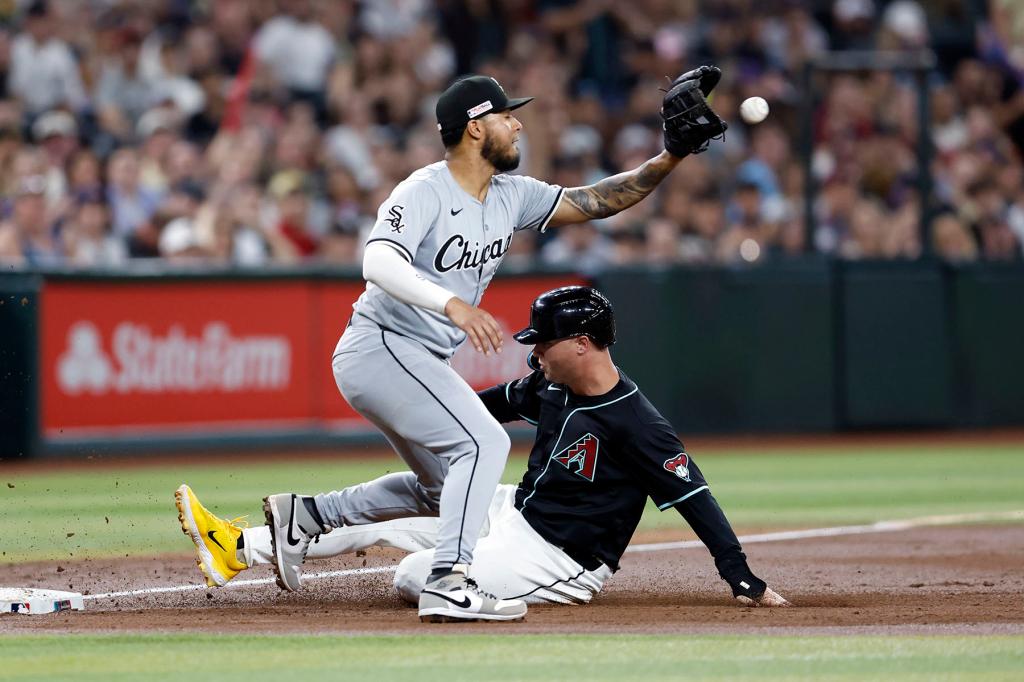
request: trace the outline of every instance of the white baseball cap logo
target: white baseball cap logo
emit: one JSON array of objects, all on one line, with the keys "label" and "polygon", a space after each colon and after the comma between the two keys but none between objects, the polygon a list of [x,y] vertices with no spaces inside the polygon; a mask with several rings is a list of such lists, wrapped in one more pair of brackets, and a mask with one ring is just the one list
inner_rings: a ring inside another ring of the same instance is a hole
[{"label": "white baseball cap logo", "polygon": [[474,118],[479,115],[493,109],[493,103],[489,100],[487,100],[482,103],[467,110],[467,114],[470,119]]}]

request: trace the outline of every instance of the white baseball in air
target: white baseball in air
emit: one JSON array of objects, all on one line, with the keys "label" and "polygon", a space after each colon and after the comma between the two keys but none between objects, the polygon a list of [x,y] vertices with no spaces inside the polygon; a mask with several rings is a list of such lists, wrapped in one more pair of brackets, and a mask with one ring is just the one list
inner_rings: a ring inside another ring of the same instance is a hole
[{"label": "white baseball in air", "polygon": [[741,117],[747,124],[755,124],[759,123],[765,119],[769,112],[769,108],[768,104],[764,98],[755,96],[745,99],[741,104],[739,109]]}]

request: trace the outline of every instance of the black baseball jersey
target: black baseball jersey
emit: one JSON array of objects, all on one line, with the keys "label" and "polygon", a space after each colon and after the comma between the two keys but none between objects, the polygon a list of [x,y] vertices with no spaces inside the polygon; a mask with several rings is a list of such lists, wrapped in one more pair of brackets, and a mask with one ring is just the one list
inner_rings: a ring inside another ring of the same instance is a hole
[{"label": "black baseball jersey", "polygon": [[639,522],[648,496],[663,510],[696,495],[707,494],[708,486],[672,428],[629,378],[620,372],[620,382],[609,392],[600,396],[578,396],[565,386],[548,382],[539,371],[517,381],[490,389],[481,396],[493,415],[501,422],[523,419],[537,425],[537,434],[526,473],[516,494],[516,507],[542,537],[563,549],[585,566],[595,566],[594,559],[615,569]]}]

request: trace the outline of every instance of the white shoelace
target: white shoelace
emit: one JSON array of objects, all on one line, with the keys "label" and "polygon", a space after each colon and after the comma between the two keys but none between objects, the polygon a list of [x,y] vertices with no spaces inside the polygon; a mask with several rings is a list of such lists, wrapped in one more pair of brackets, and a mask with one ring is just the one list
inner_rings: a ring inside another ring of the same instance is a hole
[{"label": "white shoelace", "polygon": [[481,596],[492,599],[497,600],[496,595],[483,591],[478,585],[474,579],[466,577],[465,581],[467,585],[472,591]]}]

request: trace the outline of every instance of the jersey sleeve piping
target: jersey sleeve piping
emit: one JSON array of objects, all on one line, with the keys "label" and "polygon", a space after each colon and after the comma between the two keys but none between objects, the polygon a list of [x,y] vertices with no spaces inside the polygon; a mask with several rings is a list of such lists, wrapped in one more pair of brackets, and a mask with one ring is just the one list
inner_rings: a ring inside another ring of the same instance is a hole
[{"label": "jersey sleeve piping", "polygon": [[536,229],[543,234],[546,231],[548,224],[553,216],[563,196],[565,190],[564,188],[560,188],[551,207],[542,220],[541,220]]},{"label": "jersey sleeve piping", "polygon": [[659,511],[664,511],[679,503],[684,501],[702,491],[709,490],[709,485],[704,485],[675,500],[658,506]]},{"label": "jersey sleeve piping", "polygon": [[410,264],[413,263],[413,256],[410,252],[407,247],[394,240],[383,237],[369,239],[366,243],[367,245],[374,242],[384,242],[389,246],[390,246],[400,253]]}]

